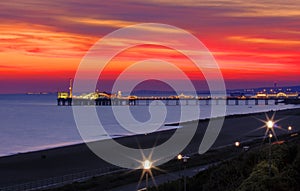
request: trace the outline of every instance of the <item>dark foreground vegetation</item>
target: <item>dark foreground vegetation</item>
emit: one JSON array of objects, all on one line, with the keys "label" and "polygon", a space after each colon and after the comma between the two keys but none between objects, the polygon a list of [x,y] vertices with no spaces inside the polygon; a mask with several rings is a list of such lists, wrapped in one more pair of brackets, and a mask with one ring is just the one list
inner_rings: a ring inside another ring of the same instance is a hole
[{"label": "dark foreground vegetation", "polygon": [[[236,158],[216,166],[214,166],[205,171],[198,174],[194,177],[187,179],[187,190],[190,191],[236,191],[269,191],[267,190],[276,191],[300,191],[300,140],[295,133],[294,138],[288,142],[281,142],[273,144],[271,148],[272,152],[271,156],[272,160],[271,177],[269,175],[269,167],[268,163],[269,157],[269,150],[268,145],[261,146],[247,152],[242,153]],[[183,180],[180,180],[172,182],[166,183],[155,188],[149,189],[152,191],[156,190],[163,191],[179,191],[183,190]]]}]

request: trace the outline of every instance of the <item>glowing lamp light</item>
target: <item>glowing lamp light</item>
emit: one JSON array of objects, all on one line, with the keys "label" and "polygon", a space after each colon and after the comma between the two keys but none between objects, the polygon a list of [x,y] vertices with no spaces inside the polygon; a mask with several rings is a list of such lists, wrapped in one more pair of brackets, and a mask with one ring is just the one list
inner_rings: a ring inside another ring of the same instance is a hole
[{"label": "glowing lamp light", "polygon": [[274,122],[270,120],[270,121],[267,122],[267,127],[268,129],[272,129],[274,126]]},{"label": "glowing lamp light", "polygon": [[177,157],[178,160],[182,160],[183,158],[183,157],[180,153]]},{"label": "glowing lamp light", "polygon": [[152,164],[149,160],[145,160],[143,164],[144,171],[145,170],[150,170],[152,166]]}]

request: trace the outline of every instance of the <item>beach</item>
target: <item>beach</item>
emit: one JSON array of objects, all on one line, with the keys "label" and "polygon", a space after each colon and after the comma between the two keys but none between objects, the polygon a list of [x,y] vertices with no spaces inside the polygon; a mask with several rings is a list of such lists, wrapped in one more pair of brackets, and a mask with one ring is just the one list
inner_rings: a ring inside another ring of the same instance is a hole
[{"label": "beach", "polygon": [[[0,158],[0,187],[2,187],[55,177],[62,176],[69,174],[87,171],[109,167],[111,165],[99,158],[89,150],[85,144],[79,144],[68,146],[14,155]],[[259,113],[255,114],[248,114],[227,116],[220,134],[212,148],[219,148],[226,145],[234,144],[235,141],[240,141],[242,142],[253,139],[261,139],[265,132],[265,129],[257,129],[265,125],[258,119],[266,120],[265,113]],[[145,135],[139,135],[119,138],[115,139],[121,144],[135,148],[141,147],[144,148],[151,148],[157,140],[157,145],[162,143],[172,136],[175,130],[169,130]],[[293,126],[293,131],[299,131],[300,117],[300,109],[277,111],[275,118],[277,120],[282,119],[277,124],[283,128],[281,129],[286,129],[290,126]],[[196,152],[201,142],[209,120],[199,120],[197,131],[191,142],[183,153],[191,154]],[[188,128],[195,123],[198,123],[198,121],[194,121],[190,122],[182,123],[183,128]],[[276,130],[277,135],[288,132],[281,130]],[[271,117],[274,112],[268,112],[267,115]]]}]

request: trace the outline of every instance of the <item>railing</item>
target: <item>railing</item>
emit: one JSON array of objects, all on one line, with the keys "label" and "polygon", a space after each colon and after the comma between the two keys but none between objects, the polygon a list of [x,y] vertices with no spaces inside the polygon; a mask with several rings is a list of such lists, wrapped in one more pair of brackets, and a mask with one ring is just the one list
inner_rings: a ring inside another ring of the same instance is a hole
[{"label": "railing", "polygon": [[126,170],[116,167],[108,167],[106,168],[97,169],[95,170],[82,172],[78,173],[70,174],[62,176],[45,179],[16,185],[0,188],[0,191],[27,191],[40,190],[50,188],[63,186],[71,183],[84,181],[92,178],[115,173],[122,172]]}]

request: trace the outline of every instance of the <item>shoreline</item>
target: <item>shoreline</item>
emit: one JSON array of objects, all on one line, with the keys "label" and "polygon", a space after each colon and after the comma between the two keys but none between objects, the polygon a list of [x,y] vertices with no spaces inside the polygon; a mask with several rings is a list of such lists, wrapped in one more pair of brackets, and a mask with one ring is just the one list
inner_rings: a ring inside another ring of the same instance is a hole
[{"label": "shoreline", "polygon": [[[0,175],[0,187],[2,187],[19,184],[44,179],[62,176],[76,173],[89,171],[97,169],[106,169],[112,166],[98,157],[92,152],[89,149],[85,143],[78,144],[56,148],[13,155],[0,158],[0,168],[2,173]],[[254,114],[244,114],[228,116],[226,118],[222,129],[215,143],[211,149],[212,150],[221,146],[232,144],[236,141],[244,142],[244,140],[252,139],[255,137],[264,135],[265,129],[254,131],[263,125],[258,119],[265,119],[265,112]],[[151,148],[157,141],[157,145],[162,144],[172,136],[176,129],[162,131],[145,135],[138,135],[127,137],[121,137],[114,140],[126,146],[134,148]],[[209,119],[204,120],[194,121],[183,123],[184,128],[189,128],[189,126],[198,123],[197,131],[190,143],[182,153],[185,154],[197,153],[200,144],[204,135]],[[286,128],[290,125],[294,126],[295,131],[299,131],[300,127],[295,125],[300,124],[300,109],[288,109],[290,110],[278,111],[276,115],[276,119],[286,119],[279,122],[281,127]],[[269,112],[268,115],[271,116],[274,112]],[[281,131],[277,133],[280,135]]]},{"label": "shoreline", "polygon": [[[106,138],[104,138],[100,140],[95,140],[86,142],[84,141],[74,141],[73,140],[71,144],[58,143],[53,145],[61,145],[59,146],[53,146],[51,145],[41,146],[41,149],[34,150],[30,150],[22,152],[13,153],[5,155],[0,155],[0,159],[3,158],[33,153],[46,151],[56,149],[62,149],[68,147],[76,146],[80,145],[84,145],[88,143],[91,143],[100,141],[104,141],[110,139],[114,139],[116,140],[124,138],[128,138],[138,136],[143,136],[143,134],[135,134],[131,135],[125,135],[127,136],[119,135],[110,135],[112,136],[107,135]],[[178,128],[182,128],[185,125],[192,123],[209,122],[207,121],[220,118],[224,118],[221,116],[217,117],[200,119],[197,119],[189,121],[180,122],[168,123],[165,124],[164,127],[175,127],[173,128],[162,129],[155,132],[149,133],[151,134],[155,134],[163,132],[174,131],[178,129]],[[230,114],[223,117],[227,119],[231,118],[240,117],[246,116],[263,114],[271,112],[290,111],[300,109],[300,107],[298,108],[291,108],[279,110],[275,110],[263,111],[249,113],[235,114]],[[39,146],[35,147],[36,148]]]}]

